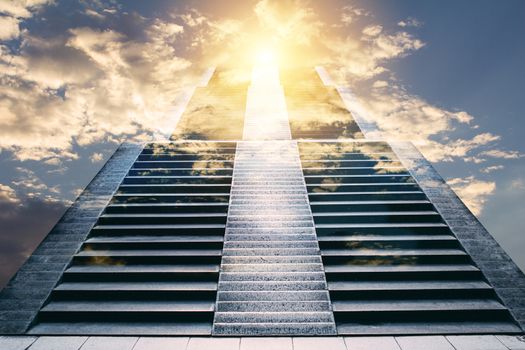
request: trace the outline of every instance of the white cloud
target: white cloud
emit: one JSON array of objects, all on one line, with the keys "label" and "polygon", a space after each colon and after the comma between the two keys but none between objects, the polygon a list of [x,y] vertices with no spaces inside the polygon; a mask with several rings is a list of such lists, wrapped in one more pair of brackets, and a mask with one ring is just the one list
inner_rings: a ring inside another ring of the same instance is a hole
[{"label": "white cloud", "polygon": [[280,39],[286,39],[288,43],[293,43],[305,45],[310,44],[312,41],[320,36],[323,24],[318,18],[312,8],[305,6],[298,6],[301,4],[296,1],[277,1],[261,0],[255,6],[254,11],[261,24],[268,32],[267,34],[271,34]]},{"label": "white cloud", "polygon": [[0,16],[0,40],[8,40],[13,39],[19,36],[20,32],[19,27],[19,19],[18,19],[14,17],[4,16]]},{"label": "white cloud", "polygon": [[30,18],[35,10],[36,11],[45,5],[53,3],[53,0],[5,0],[0,2],[0,40],[9,40],[17,38],[20,34],[20,30],[19,25],[22,19]]},{"label": "white cloud", "polygon": [[494,158],[505,159],[517,159],[523,156],[517,151],[508,151],[502,150],[495,149],[486,151],[480,153],[480,155]]},{"label": "white cloud", "polygon": [[9,186],[1,184],[0,185],[0,204],[10,203],[11,204],[19,204],[21,200],[17,197],[16,192],[14,189]]},{"label": "white cloud", "polygon": [[352,6],[344,6],[341,12],[341,22],[345,25],[349,25],[354,22],[357,18],[370,15],[368,12],[363,9],[354,7]]},{"label": "white cloud", "polygon": [[499,170],[503,169],[505,167],[502,165],[495,165],[493,166],[489,166],[484,168],[480,170],[482,173],[486,173],[486,174]]},{"label": "white cloud", "polygon": [[375,80],[372,86],[372,87],[377,89],[387,87],[389,85],[387,81],[383,80],[377,80],[376,82]]},{"label": "white cloud", "polygon": [[79,156],[72,150],[74,144],[85,146],[102,140],[132,137],[147,138],[146,134],[152,134],[178,98],[195,78],[187,72],[190,62],[178,56],[174,48],[179,36],[184,32],[180,25],[154,20],[151,24],[144,27],[145,41],[133,40],[114,30],[102,31],[84,27],[71,29],[66,37],[61,36],[45,40],[24,32],[20,53],[14,53],[4,46],[0,46],[0,114],[0,148],[11,150],[19,160],[36,159],[43,160],[50,164],[61,165],[55,159],[75,159]]},{"label": "white cloud", "polygon": [[362,33],[367,36],[374,37],[378,36],[381,33],[383,29],[384,28],[380,25],[371,25],[366,27],[362,30]]},{"label": "white cloud", "polygon": [[0,13],[19,18],[27,18],[32,16],[31,10],[32,11],[36,10],[41,7],[48,4],[52,4],[55,0],[5,0],[0,2]]},{"label": "white cloud", "polygon": [[90,158],[90,161],[93,163],[97,163],[103,160],[103,154],[101,153],[93,153]]},{"label": "white cloud", "polygon": [[496,190],[496,186],[495,182],[476,179],[472,176],[464,178],[455,178],[447,180],[447,182],[454,190],[472,212],[476,215],[480,215],[489,196]]},{"label": "white cloud", "polygon": [[366,80],[388,71],[384,64],[392,59],[402,57],[413,51],[419,50],[425,45],[421,40],[406,32],[402,31],[394,33],[385,32],[380,25],[369,25],[362,30],[365,35],[361,38],[351,35],[341,38],[336,37],[331,39],[326,40],[331,53],[327,63],[335,74],[335,79],[346,84]]},{"label": "white cloud", "polygon": [[398,22],[398,26],[403,27],[419,27],[423,24],[421,22],[416,19],[412,18],[406,18],[408,19],[404,20]]}]

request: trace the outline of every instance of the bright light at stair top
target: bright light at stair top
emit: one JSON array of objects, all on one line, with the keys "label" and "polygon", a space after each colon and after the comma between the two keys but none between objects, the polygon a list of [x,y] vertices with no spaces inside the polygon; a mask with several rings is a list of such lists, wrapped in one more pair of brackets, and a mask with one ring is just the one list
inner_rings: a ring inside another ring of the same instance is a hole
[{"label": "bright light at stair top", "polygon": [[272,66],[277,64],[277,56],[275,52],[275,51],[270,48],[264,48],[258,50],[255,55],[255,64],[258,65],[265,66],[267,65]]}]

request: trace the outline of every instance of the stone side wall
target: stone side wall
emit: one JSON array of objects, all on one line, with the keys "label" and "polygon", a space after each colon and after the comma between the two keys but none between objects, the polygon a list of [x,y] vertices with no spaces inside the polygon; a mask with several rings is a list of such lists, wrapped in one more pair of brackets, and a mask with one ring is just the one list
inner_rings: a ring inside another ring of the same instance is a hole
[{"label": "stone side wall", "polygon": [[0,293],[0,334],[22,334],[28,330],[40,309],[57,283],[74,255],[86,238],[94,224],[140,152],[144,146],[137,144],[126,143],[121,145],[87,187],[71,206],[4,289]]},{"label": "stone side wall", "polygon": [[472,213],[446,183],[432,166],[410,142],[389,142],[393,149],[410,172],[452,230],[475,263],[482,271],[488,281],[494,288],[500,298],[518,322],[522,329],[525,327],[525,275]]}]

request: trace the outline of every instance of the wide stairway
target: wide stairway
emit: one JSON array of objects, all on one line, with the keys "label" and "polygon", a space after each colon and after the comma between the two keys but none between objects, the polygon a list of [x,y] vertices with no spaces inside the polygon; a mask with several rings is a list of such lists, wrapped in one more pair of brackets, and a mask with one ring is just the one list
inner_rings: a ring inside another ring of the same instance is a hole
[{"label": "wide stairway", "polygon": [[423,192],[386,143],[382,142],[300,142],[299,146],[303,168],[323,261],[338,334],[360,335],[381,334],[399,334],[488,333],[519,332],[508,311]]},{"label": "wide stairway", "polygon": [[52,292],[47,304],[40,311],[36,325],[30,333],[39,334],[117,334],[150,335],[154,334],[175,335],[211,335],[224,233],[229,200],[236,143],[226,142],[149,143],[143,150],[88,237],[64,273],[61,281]]}]

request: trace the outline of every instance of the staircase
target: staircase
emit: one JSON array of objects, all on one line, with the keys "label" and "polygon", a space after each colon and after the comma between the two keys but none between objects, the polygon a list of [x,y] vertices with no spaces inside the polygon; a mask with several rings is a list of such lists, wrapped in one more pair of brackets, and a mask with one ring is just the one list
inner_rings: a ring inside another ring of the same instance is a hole
[{"label": "staircase", "polygon": [[232,192],[225,238],[213,334],[234,336],[309,335],[335,335],[335,327],[320,254],[295,141],[274,141],[270,142],[244,141],[238,143],[233,179]]},{"label": "staircase", "polygon": [[347,335],[399,334],[499,333],[520,331],[507,310],[430,202],[387,144],[382,142],[300,142],[299,147],[303,168],[323,261],[338,334]]},{"label": "staircase", "polygon": [[79,251],[73,258],[61,281],[52,292],[46,304],[39,313],[37,323],[30,331],[34,334],[65,334],[196,335],[211,335],[224,233],[229,199],[236,143],[226,142],[175,142],[146,145]]}]

